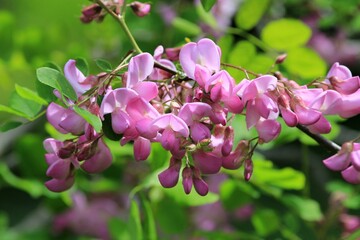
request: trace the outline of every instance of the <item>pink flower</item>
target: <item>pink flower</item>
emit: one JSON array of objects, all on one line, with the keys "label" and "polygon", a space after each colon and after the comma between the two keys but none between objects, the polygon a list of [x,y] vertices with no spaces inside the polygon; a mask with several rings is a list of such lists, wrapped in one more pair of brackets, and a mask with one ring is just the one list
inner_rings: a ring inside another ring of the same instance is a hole
[{"label": "pink flower", "polygon": [[267,119],[276,119],[279,113],[278,106],[268,94],[276,88],[277,83],[277,79],[273,76],[268,75],[264,75],[253,80],[244,87],[243,86],[239,87],[238,93],[247,107],[246,114],[246,121],[248,129],[254,126],[259,121],[260,117]]},{"label": "pink flower", "polygon": [[222,165],[222,157],[217,155],[212,152],[205,152],[201,150],[196,150],[192,155],[194,162],[195,166],[199,169],[201,173],[208,174],[214,174],[219,172]]},{"label": "pink flower", "polygon": [[126,87],[134,89],[140,96],[149,101],[154,98],[158,95],[158,89],[157,85],[153,82],[143,82],[153,71],[154,65],[154,58],[148,53],[142,53],[137,55],[130,60],[128,68],[128,72],[126,82]]},{"label": "pink flower", "polygon": [[180,63],[184,71],[189,78],[195,79],[195,69],[197,65],[203,66],[211,73],[218,72],[220,69],[220,63],[221,51],[219,47],[211,40],[206,38],[204,38],[196,43],[192,42],[185,45],[181,49],[179,57]]},{"label": "pink flower", "polygon": [[76,66],[76,61],[71,59],[65,64],[64,69],[64,74],[66,78],[72,86],[76,93],[78,97],[80,96],[92,87],[92,85],[86,81],[87,79],[83,74]]},{"label": "pink flower", "polygon": [[[173,70],[176,71],[176,68],[173,62],[167,59],[163,59],[162,56],[163,52],[164,54],[164,50],[163,46],[159,46],[155,49],[154,54],[154,59],[164,66],[168,67],[168,68]],[[158,68],[154,68],[152,72],[149,76],[149,79],[158,80],[167,79],[171,77],[172,75],[172,73],[170,73],[164,70]]]},{"label": "pink flower", "polygon": [[161,184],[164,188],[170,188],[174,187],[177,183],[179,178],[179,174],[181,166],[181,160],[171,157],[169,167],[158,175],[158,178]]},{"label": "pink flower", "polygon": [[201,119],[205,117],[209,117],[212,113],[212,109],[211,108],[208,104],[200,102],[194,102],[190,103],[185,103],[181,109],[180,110],[178,116],[179,117],[184,120],[184,121],[190,128],[191,138],[196,142],[198,142],[204,139],[209,138],[210,138],[211,134],[210,130],[207,126],[202,123],[201,124]]},{"label": "pink flower", "polygon": [[112,121],[112,127],[115,133],[121,134],[130,127],[131,123],[131,119],[126,111],[126,108],[129,102],[134,99],[139,97],[137,93],[133,90],[128,88],[120,88],[115,90],[108,92],[104,97],[100,107],[100,116],[102,117],[106,114],[111,113]]},{"label": "pink flower", "polygon": [[322,161],[326,167],[334,171],[340,171],[344,179],[349,182],[355,184],[360,184],[360,143],[345,142],[342,146],[340,151],[336,154]]},{"label": "pink flower", "polygon": [[53,102],[49,104],[49,105],[46,112],[47,119],[51,125],[52,125],[60,132],[65,134],[67,133],[71,133],[75,135],[81,135],[84,131],[86,123],[86,122],[83,118],[73,111],[74,110],[64,108],[56,103]]}]

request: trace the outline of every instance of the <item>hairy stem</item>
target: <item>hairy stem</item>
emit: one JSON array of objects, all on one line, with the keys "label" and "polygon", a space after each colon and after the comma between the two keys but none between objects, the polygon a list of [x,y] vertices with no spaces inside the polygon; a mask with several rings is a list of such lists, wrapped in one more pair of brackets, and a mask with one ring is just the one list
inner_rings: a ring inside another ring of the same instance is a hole
[{"label": "hairy stem", "polygon": [[329,151],[329,152],[334,154],[338,152],[341,148],[341,147],[332,141],[326,138],[319,134],[315,134],[310,132],[309,129],[302,125],[298,124],[297,127],[299,129],[307,135],[313,139],[322,146]]}]

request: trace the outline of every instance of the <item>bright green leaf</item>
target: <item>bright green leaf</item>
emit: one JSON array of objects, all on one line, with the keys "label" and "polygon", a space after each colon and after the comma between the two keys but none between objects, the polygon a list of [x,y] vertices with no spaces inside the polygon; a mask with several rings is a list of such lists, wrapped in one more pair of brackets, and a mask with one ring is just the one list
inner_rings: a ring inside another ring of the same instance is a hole
[{"label": "bright green leaf", "polygon": [[100,132],[102,127],[102,123],[99,117],[89,112],[88,111],[77,106],[74,106],[74,111],[87,121],[87,122],[93,126],[96,132]]},{"label": "bright green leaf", "polygon": [[[286,59],[283,64],[287,71],[291,74],[302,78],[309,79],[314,79],[326,75],[327,65],[325,61],[313,50],[309,48],[303,47],[301,48],[296,48],[291,50],[287,53],[288,55]],[[306,82],[297,81],[300,84],[308,83]]]},{"label": "bright green leaf", "polygon": [[173,27],[180,31],[185,33],[189,36],[198,36],[202,31],[200,27],[194,23],[187,20],[179,17],[175,17],[172,22]]},{"label": "bright green leaf", "polygon": [[201,0],[201,3],[206,11],[210,11],[213,6],[216,2],[216,0]]},{"label": "bright green leaf", "polygon": [[[254,169],[253,178],[256,183],[266,184],[284,189],[288,189],[299,190],[303,189],[305,185],[305,177],[303,173],[294,169],[287,167],[280,169],[275,168],[270,161],[267,161],[254,159]],[[263,163],[268,163],[267,165]]]},{"label": "bright green leaf", "polygon": [[253,214],[251,218],[251,221],[257,233],[261,235],[262,236],[267,236],[272,233],[278,230],[280,226],[280,221],[278,215],[274,210],[270,209],[260,209]]},{"label": "bright green leaf", "polygon": [[[244,67],[248,67],[252,60],[256,55],[256,47],[251,42],[247,41],[239,41],[233,48],[230,52],[228,58],[228,63],[229,63],[236,66]],[[232,68],[228,68],[227,70],[228,70],[230,74],[236,81],[237,82],[241,81],[246,75],[240,70]]]},{"label": "bright green leaf", "polygon": [[294,19],[279,19],[281,20],[276,20],[269,23],[265,26],[261,33],[261,37],[263,41],[273,48],[277,50],[288,50],[297,47],[305,45],[311,37],[311,29],[306,25],[302,21]]},{"label": "bright green leaf", "polygon": [[0,112],[5,112],[16,115],[22,117],[26,118],[27,117],[26,114],[23,113],[14,109],[4,105],[0,105]]},{"label": "bright green leaf", "polygon": [[41,98],[37,93],[27,88],[20,86],[16,84],[15,83],[15,88],[18,95],[25,99],[28,99],[42,105],[47,105],[48,103],[45,99]]},{"label": "bright green leaf", "polygon": [[42,83],[58,90],[63,94],[70,99],[74,101],[77,100],[77,96],[74,90],[71,85],[65,77],[58,71],[54,69],[46,67],[43,67],[36,70],[38,80]]},{"label": "bright green leaf", "polygon": [[33,100],[26,99],[22,97],[16,92],[15,92],[11,95],[10,99],[10,103],[9,104],[11,108],[17,111],[24,113],[26,116],[26,118],[31,119],[35,117],[39,112],[40,111],[42,106],[36,102],[32,101]]},{"label": "bright green leaf", "polygon": [[132,239],[137,240],[141,240],[143,239],[143,235],[141,222],[140,215],[140,210],[138,205],[136,201],[134,200],[131,201],[130,210],[130,218],[128,223],[128,227],[131,238]]},{"label": "bright green leaf", "polygon": [[128,224],[124,220],[117,218],[111,218],[108,222],[108,226],[111,237],[111,239],[117,240],[130,239],[131,239],[127,226]]},{"label": "bright green leaf", "polygon": [[87,76],[89,73],[89,66],[87,62],[84,58],[77,58],[75,59],[76,63],[76,67],[85,75],[83,76]]},{"label": "bright green leaf", "polygon": [[155,220],[152,208],[151,207],[150,203],[145,197],[141,197],[141,201],[144,211],[144,234],[148,240],[154,240],[158,239],[157,236],[157,234]]},{"label": "bright green leaf", "polygon": [[5,123],[0,127],[0,132],[5,132],[13,129],[18,127],[22,125],[24,123],[14,121],[10,121]]},{"label": "bright green leaf", "polygon": [[95,62],[96,64],[101,70],[109,72],[112,71],[112,67],[110,63],[107,61],[103,59],[96,59]]},{"label": "bright green leaf", "polygon": [[243,29],[248,30],[256,26],[268,8],[269,2],[269,0],[245,0],[240,6],[239,10],[236,15],[235,20],[236,23],[238,27]]},{"label": "bright green leaf", "polygon": [[321,220],[323,216],[320,208],[319,203],[311,199],[305,199],[295,195],[286,195],[281,198],[281,201],[291,209],[292,209],[303,219],[307,221],[316,221]]},{"label": "bright green leaf", "polygon": [[221,49],[221,58],[222,62],[229,62],[227,61],[229,53],[232,51],[232,46],[233,40],[234,40],[232,35],[228,34],[229,35],[225,35],[218,40],[217,43],[218,45]]},{"label": "bright green leaf", "polygon": [[175,200],[177,203],[186,206],[198,206],[206,204],[214,203],[214,202],[218,201],[219,197],[217,194],[210,192],[205,196],[201,196],[197,193],[196,193],[195,189],[192,189],[191,193],[187,195],[183,190],[182,186],[181,184],[177,184],[176,186],[172,188],[164,189],[164,193]]}]

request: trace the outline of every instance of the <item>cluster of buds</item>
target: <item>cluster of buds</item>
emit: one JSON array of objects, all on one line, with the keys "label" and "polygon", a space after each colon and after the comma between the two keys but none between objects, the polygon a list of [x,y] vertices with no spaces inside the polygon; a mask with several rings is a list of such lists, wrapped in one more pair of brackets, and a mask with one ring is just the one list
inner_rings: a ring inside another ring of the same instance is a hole
[{"label": "cluster of buds", "polygon": [[[136,16],[141,17],[143,17],[149,14],[151,9],[151,5],[148,3],[144,3],[136,1],[133,2],[127,5],[124,5],[124,1],[122,0],[110,0],[103,3],[106,7],[112,10],[115,14],[120,15],[124,7],[130,7]],[[106,11],[102,9],[104,8],[103,7],[96,3],[90,5],[83,8],[81,13],[80,20],[84,23],[89,23],[93,21],[99,22],[103,21],[103,20],[106,15]]]},{"label": "cluster of buds", "polygon": [[[80,99],[84,98],[83,94],[93,86],[97,86],[98,92],[96,97],[88,99],[83,106],[106,123],[106,119],[110,120],[111,130],[119,137],[121,146],[133,142],[134,158],[138,161],[146,160],[151,153],[151,143],[158,142],[166,150],[171,153],[169,167],[159,174],[159,181],[164,188],[174,187],[178,182],[181,174],[185,193],[190,193],[193,185],[198,194],[206,196],[209,187],[203,179],[204,175],[218,173],[221,168],[234,169],[244,166],[244,178],[249,181],[253,171],[252,156],[255,146],[275,140],[281,131],[280,116],[290,128],[300,124],[307,127],[314,134],[328,133],[332,128],[325,115],[330,114],[350,117],[360,113],[359,77],[353,77],[346,67],[335,63],[325,79],[313,82],[306,86],[302,86],[277,74],[271,75],[256,75],[255,79],[243,79],[238,83],[220,64],[221,50],[212,40],[204,38],[196,42],[190,42],[175,51],[165,51],[161,45],[155,50],[154,55],[142,53],[131,58],[127,66],[127,72],[121,75],[122,83],[120,87],[112,89],[109,82],[106,87],[100,86],[97,77],[84,77],[76,67],[74,61],[70,60],[65,67],[65,76],[73,86]],[[84,154],[88,160],[79,166],[88,172],[98,172],[109,166],[111,155],[101,139],[102,133],[97,133],[70,108],[65,109],[58,105],[50,104],[48,111],[49,122],[62,132],[69,132],[79,136],[78,140],[56,144],[48,151],[55,160],[50,162],[48,176],[67,182],[61,190],[66,189],[73,181],[73,169],[78,168]],[[354,145],[344,147],[332,160],[324,161],[328,167],[335,170],[343,170],[345,180],[355,183],[359,182],[357,162],[360,158],[355,156],[358,148]],[[258,134],[256,138],[234,143],[234,130],[231,126],[231,120],[235,114],[245,115],[247,128],[255,128]],[[50,170],[55,163],[61,160],[70,166],[65,177],[60,178]],[[332,161],[337,166],[340,158],[345,161],[340,167],[332,167]],[[87,165],[96,166],[90,171]],[[349,160],[351,155],[357,160]],[[181,69],[176,68],[177,61]],[[170,52],[170,58],[165,57]]]}]

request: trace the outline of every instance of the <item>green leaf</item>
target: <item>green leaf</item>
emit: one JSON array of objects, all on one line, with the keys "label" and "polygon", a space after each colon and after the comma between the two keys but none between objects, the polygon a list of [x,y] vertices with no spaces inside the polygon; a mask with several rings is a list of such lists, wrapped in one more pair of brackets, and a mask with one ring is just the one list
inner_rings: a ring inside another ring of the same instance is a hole
[{"label": "green leaf", "polygon": [[219,195],[218,195],[214,193],[210,192],[205,196],[200,196],[193,188],[191,192],[191,193],[187,195],[184,191],[181,184],[177,184],[175,187],[171,188],[164,189],[164,193],[175,200],[178,204],[186,206],[201,206],[201,205],[213,203],[219,200]]},{"label": "green leaf", "polygon": [[108,72],[112,71],[112,67],[110,63],[107,61],[103,59],[96,59],[95,62],[98,67],[102,70]]},{"label": "green leaf", "polygon": [[28,99],[42,105],[48,105],[48,102],[44,99],[40,97],[37,93],[27,88],[20,86],[16,84],[15,83],[15,88],[18,95],[25,99]]},{"label": "green leaf", "polygon": [[140,212],[139,207],[136,201],[134,200],[131,201],[130,210],[130,218],[128,223],[128,227],[131,238],[132,239],[136,239],[141,240],[143,239],[143,235],[141,222],[140,217]]},{"label": "green leaf", "polygon": [[163,198],[156,206],[155,211],[155,217],[161,231],[165,233],[174,235],[183,234],[189,227],[189,218],[185,207],[177,204],[174,200],[168,197]]},{"label": "green leaf", "polygon": [[85,75],[83,76],[87,76],[89,73],[89,66],[87,62],[84,58],[76,58],[75,61],[76,63],[76,67]]},{"label": "green leaf", "polygon": [[306,25],[302,21],[294,19],[279,19],[281,20],[276,20],[269,23],[264,27],[261,33],[261,37],[263,41],[273,48],[277,50],[287,50],[301,46],[305,45],[311,37],[311,29]]},{"label": "green leaf", "polygon": [[232,35],[228,34],[221,37],[217,42],[217,43],[221,50],[221,58],[222,62],[229,62],[227,61],[229,53],[232,51],[232,44],[234,40]]},{"label": "green leaf", "polygon": [[238,27],[247,30],[251,29],[255,26],[256,26],[268,8],[269,2],[271,1],[267,0],[245,0],[241,5],[238,12],[237,13],[235,19],[235,21]]},{"label": "green leaf", "polygon": [[172,22],[173,27],[180,31],[185,33],[189,36],[198,36],[202,31],[200,27],[194,23],[187,20],[179,17],[175,17]]},{"label": "green leaf", "polygon": [[77,100],[77,96],[74,90],[71,85],[65,77],[58,71],[54,69],[46,67],[43,67],[36,70],[38,80],[42,83],[58,90],[64,95],[75,102]]},{"label": "green leaf", "polygon": [[[237,179],[228,179],[221,184],[219,194],[220,192],[220,199],[224,207],[229,210],[234,210],[248,203],[254,202],[252,201],[260,197],[260,193],[256,190],[248,183],[246,183]],[[238,197],[241,196],[241,198]]]},{"label": "green leaf", "polygon": [[146,239],[153,240],[159,239],[157,237],[157,235],[155,220],[154,215],[149,201],[143,197],[141,197],[141,201],[144,211],[144,234],[146,237]]},{"label": "green leaf", "polygon": [[131,239],[127,226],[128,224],[124,220],[117,218],[111,218],[108,222],[108,227],[110,232],[111,238],[112,239],[116,240]]},{"label": "green leaf", "polygon": [[[246,67],[250,64],[252,60],[256,55],[256,47],[251,42],[247,41],[239,41],[233,48],[231,52],[229,54],[228,60],[230,64],[237,66]],[[237,69],[232,68],[228,68],[228,70],[230,74],[236,81],[236,82],[240,82],[246,75],[241,71]]]},{"label": "green leaf", "polygon": [[[287,71],[291,74],[307,79],[312,79],[320,77],[326,75],[327,65],[325,61],[313,50],[309,48],[305,47],[297,48],[288,51],[286,59],[283,64]],[[305,82],[297,82],[300,84],[307,83]]]},{"label": "green leaf", "polygon": [[319,203],[311,199],[305,199],[295,195],[284,195],[281,199],[281,201],[291,209],[293,209],[303,220],[310,221],[316,221],[321,220],[323,216],[320,208]]},{"label": "green leaf", "polygon": [[201,0],[201,3],[206,11],[210,11],[213,6],[216,2],[216,0]]},{"label": "green leaf", "polygon": [[26,118],[27,117],[26,114],[23,113],[14,109],[4,105],[0,105],[0,112],[5,112],[16,115],[22,117]]},{"label": "green leaf", "polygon": [[254,159],[254,168],[253,179],[258,183],[265,184],[277,187],[284,189],[288,189],[299,190],[303,189],[305,185],[305,177],[303,173],[294,169],[287,167],[281,169],[277,169],[273,166],[272,162],[268,161]]},{"label": "green leaf", "polygon": [[0,127],[0,132],[5,132],[13,129],[18,127],[22,125],[24,123],[14,121],[10,121],[5,123]]},{"label": "green leaf", "polygon": [[81,116],[83,118],[90,124],[93,126],[96,132],[100,132],[102,128],[102,123],[99,117],[89,112],[88,111],[77,106],[74,106],[73,108],[75,112]]},{"label": "green leaf", "polygon": [[278,215],[274,210],[270,209],[258,209],[252,216],[251,221],[256,231],[256,232],[262,236],[267,236],[272,233],[278,230],[280,226],[280,221]]},{"label": "green leaf", "polygon": [[28,99],[22,98],[17,92],[13,92],[13,93],[10,98],[10,102],[9,104],[11,108],[15,110],[25,114],[26,118],[31,119],[33,118],[38,114],[41,109],[42,105],[38,103]]},{"label": "green leaf", "polygon": [[57,100],[57,98],[53,92],[54,90],[53,88],[49,86],[44,84],[37,80],[35,83],[36,90],[39,96],[44,99],[49,103]]}]

